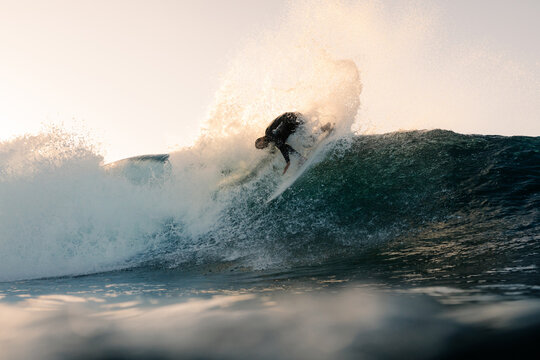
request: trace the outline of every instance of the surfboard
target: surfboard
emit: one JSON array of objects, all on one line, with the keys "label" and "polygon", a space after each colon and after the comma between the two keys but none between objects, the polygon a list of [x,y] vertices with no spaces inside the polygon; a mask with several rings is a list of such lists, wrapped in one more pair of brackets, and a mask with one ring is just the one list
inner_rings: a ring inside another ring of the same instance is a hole
[{"label": "surfboard", "polygon": [[270,203],[281,195],[298,180],[305,171],[316,162],[317,156],[324,147],[324,146],[328,141],[329,136],[331,132],[324,132],[320,137],[316,143],[304,156],[307,160],[303,163],[295,170],[289,172],[283,175],[283,179],[279,186],[275,190],[266,201],[266,203]]},{"label": "surfboard", "polygon": [[251,167],[241,168],[231,173],[226,175],[222,178],[218,184],[218,189],[224,188],[241,185],[257,177],[258,173],[271,162],[272,158],[268,156],[255,165]]}]

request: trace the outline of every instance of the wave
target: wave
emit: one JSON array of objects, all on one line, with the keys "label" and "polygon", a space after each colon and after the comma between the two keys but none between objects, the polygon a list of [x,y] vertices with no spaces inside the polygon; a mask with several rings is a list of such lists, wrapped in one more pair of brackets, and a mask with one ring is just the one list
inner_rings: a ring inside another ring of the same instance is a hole
[{"label": "wave", "polygon": [[418,131],[366,136],[337,140],[329,146],[321,161],[308,170],[276,201],[266,205],[265,200],[275,187],[272,177],[266,174],[233,190],[234,197],[229,206],[222,211],[219,222],[205,236],[221,242],[220,254],[233,254],[258,255],[252,265],[262,267],[270,265],[315,264],[332,258],[358,255],[369,245],[417,234],[428,229],[432,236],[445,235],[457,240],[472,232],[476,237],[495,246],[501,241],[501,251],[508,246],[503,244],[513,237],[534,235],[539,226],[538,217],[540,166],[540,138],[462,135],[448,131],[436,130],[427,132]]},{"label": "wave", "polygon": [[[0,281],[30,278],[84,274],[145,265],[172,268],[233,262],[252,269],[314,265],[333,259],[358,256],[369,246],[398,240],[412,243],[426,234],[435,239],[445,237],[458,241],[472,236],[481,247],[499,247],[501,252],[515,245],[510,239],[534,238],[539,229],[538,212],[540,197],[540,138],[466,135],[441,130],[404,132],[336,138],[326,146],[319,159],[279,198],[267,205],[266,200],[280,182],[281,158],[270,153],[246,180],[220,187],[220,180],[240,169],[229,164],[206,164],[194,161],[201,154],[191,148],[154,161],[142,158],[124,162],[150,171],[155,181],[141,181],[140,172],[127,171],[114,173],[101,165],[102,159],[84,146],[53,135],[21,138],[1,145],[0,201]],[[52,156],[43,149],[65,149]]]}]

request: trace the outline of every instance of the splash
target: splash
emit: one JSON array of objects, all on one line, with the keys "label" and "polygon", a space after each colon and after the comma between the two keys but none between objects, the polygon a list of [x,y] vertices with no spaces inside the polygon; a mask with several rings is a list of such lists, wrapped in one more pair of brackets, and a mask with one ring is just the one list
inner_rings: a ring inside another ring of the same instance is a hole
[{"label": "splash", "polygon": [[[314,94],[324,94],[328,80],[325,62],[321,58],[344,60],[358,67],[363,87],[361,97],[362,107],[358,113],[349,112],[344,125],[354,119],[354,131],[377,133],[405,130],[442,128],[465,133],[519,134],[538,135],[538,98],[540,79],[538,64],[531,64],[511,54],[497,51],[482,43],[457,41],[444,25],[444,14],[437,5],[416,1],[403,1],[398,4],[375,1],[354,2],[334,0],[330,1],[296,1],[290,3],[286,14],[274,30],[255,37],[233,61],[231,72],[225,76],[223,89],[218,95],[217,104],[230,103],[238,106],[218,107],[216,122],[209,122],[210,127],[221,130],[218,124],[230,124],[229,117],[233,116],[239,125],[260,121],[259,129],[278,113],[291,109],[303,111],[318,107],[310,96]],[[353,91],[344,90],[340,95],[350,99]],[[330,80],[330,88],[336,83]],[[512,118],[512,126],[507,125]]]},{"label": "splash", "polygon": [[142,190],[124,179],[107,175],[101,166],[102,158],[82,139],[56,129],[48,133],[18,138],[0,145],[0,281],[16,279],[88,273],[125,267],[128,259],[154,245],[158,240],[147,235],[157,230],[163,214],[163,203],[158,193],[150,188]]}]

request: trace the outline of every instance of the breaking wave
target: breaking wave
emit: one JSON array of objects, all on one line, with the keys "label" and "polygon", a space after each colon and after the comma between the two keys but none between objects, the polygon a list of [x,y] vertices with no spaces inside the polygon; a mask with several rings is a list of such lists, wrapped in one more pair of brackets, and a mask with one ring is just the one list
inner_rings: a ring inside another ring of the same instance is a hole
[{"label": "breaking wave", "polygon": [[[253,269],[314,265],[338,258],[359,256],[367,247],[399,240],[414,243],[426,235],[441,242],[465,242],[463,250],[475,254],[512,251],[519,243],[526,251],[528,238],[531,247],[539,226],[538,213],[540,198],[540,138],[462,135],[448,131],[436,130],[335,138],[327,145],[317,161],[282,195],[270,203],[265,202],[281,180],[282,158],[268,153],[252,171],[228,183],[222,180],[231,178],[231,170],[223,164],[215,175],[216,164],[206,165],[192,161],[200,153],[190,149],[154,160],[142,159],[127,160],[131,170],[111,172],[89,148],[64,135],[52,134],[21,138],[1,145],[0,200],[0,274],[3,281],[39,277],[83,274],[139,266],[177,268],[231,262]],[[151,181],[141,181],[144,171]]]}]

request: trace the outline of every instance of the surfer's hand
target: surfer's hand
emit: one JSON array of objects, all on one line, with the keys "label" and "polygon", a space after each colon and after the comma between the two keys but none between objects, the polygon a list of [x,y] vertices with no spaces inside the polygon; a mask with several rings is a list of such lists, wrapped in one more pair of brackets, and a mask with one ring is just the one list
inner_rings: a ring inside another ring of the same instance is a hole
[{"label": "surfer's hand", "polygon": [[287,162],[286,167],[285,167],[282,175],[284,175],[288,169],[290,165],[290,162]]}]

